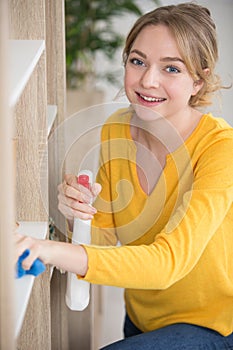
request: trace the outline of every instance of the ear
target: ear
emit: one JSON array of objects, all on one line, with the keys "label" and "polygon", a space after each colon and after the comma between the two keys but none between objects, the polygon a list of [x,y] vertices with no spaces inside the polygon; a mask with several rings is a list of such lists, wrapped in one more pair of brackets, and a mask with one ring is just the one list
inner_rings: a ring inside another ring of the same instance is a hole
[{"label": "ear", "polygon": [[192,96],[194,96],[200,91],[204,84],[204,83],[203,79],[199,79],[199,80],[194,81],[193,85],[193,89]]},{"label": "ear", "polygon": [[[192,96],[194,96],[200,91],[204,84],[204,80],[202,79],[197,79],[199,80],[195,80],[193,86],[193,91]],[[207,68],[203,69],[203,71],[204,75],[208,76],[210,71],[209,68]]]}]

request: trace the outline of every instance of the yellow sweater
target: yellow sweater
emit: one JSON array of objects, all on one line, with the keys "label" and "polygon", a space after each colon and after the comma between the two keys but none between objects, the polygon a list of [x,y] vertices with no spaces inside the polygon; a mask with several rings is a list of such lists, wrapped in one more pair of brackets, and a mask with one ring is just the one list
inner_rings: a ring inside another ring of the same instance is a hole
[{"label": "yellow sweater", "polygon": [[[167,156],[166,165],[152,193],[146,196],[139,183],[136,170],[136,147],[131,137],[129,125],[131,114],[125,110],[120,110],[111,117],[102,129],[102,138],[101,165],[97,179],[104,187],[96,203],[98,211],[92,225],[92,241],[95,246],[85,246],[88,256],[88,272],[84,278],[92,283],[124,287],[126,308],[130,318],[138,328],[145,332],[175,323],[185,322],[211,328],[226,336],[233,332],[233,172],[233,129],[222,119],[213,118],[210,114],[205,114],[192,134],[177,150]],[[121,247],[114,247],[118,240],[122,243]],[[111,245],[108,247],[100,247],[96,245]]]}]

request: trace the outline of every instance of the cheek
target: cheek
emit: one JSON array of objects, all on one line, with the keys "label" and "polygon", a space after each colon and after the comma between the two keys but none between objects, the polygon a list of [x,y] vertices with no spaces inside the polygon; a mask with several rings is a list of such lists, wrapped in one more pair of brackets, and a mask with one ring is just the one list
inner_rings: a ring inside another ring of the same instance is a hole
[{"label": "cheek", "polygon": [[124,79],[125,85],[129,86],[129,87],[134,85],[138,83],[140,79],[140,75],[137,69],[133,69],[132,67],[128,67],[126,66],[125,70],[125,74]]},{"label": "cheek", "polygon": [[126,88],[132,85],[132,74],[130,74],[129,70],[126,69],[125,72],[124,80],[125,86]]},{"label": "cheek", "polygon": [[124,77],[124,81],[125,89],[128,84],[128,78],[126,70],[125,69]]},{"label": "cheek", "polygon": [[125,72],[124,81],[124,85],[125,91],[127,96],[129,97],[132,92],[135,80],[135,79],[131,73],[127,70]]},{"label": "cheek", "polygon": [[177,84],[177,82],[172,82],[168,84],[167,83],[166,90],[167,94],[171,97],[169,98],[177,98],[184,95],[185,90],[184,89],[180,84]]},{"label": "cheek", "polygon": [[187,100],[187,102],[192,95],[194,91],[193,86],[193,82],[189,80],[181,80],[178,82],[172,82],[168,85],[167,90],[170,96],[173,97],[179,97],[184,100]]}]

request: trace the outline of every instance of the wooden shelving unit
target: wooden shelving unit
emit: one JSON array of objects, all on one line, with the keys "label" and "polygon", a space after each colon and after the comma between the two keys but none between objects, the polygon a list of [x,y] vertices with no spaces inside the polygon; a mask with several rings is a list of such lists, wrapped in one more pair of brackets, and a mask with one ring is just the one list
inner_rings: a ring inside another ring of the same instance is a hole
[{"label": "wooden shelving unit", "polygon": [[[64,120],[65,112],[65,66],[64,1],[48,0],[9,0],[0,2],[0,37],[0,67],[1,77],[0,100],[1,122],[1,149],[4,149],[4,156],[1,155],[1,163],[7,165],[0,172],[0,179],[5,182],[1,203],[3,222],[1,219],[1,247],[0,262],[2,267],[0,277],[1,286],[0,293],[1,310],[0,337],[0,348],[9,350],[18,349],[22,350],[35,349],[52,349],[53,327],[51,320],[51,307],[50,272],[48,267],[47,272],[36,278],[29,276],[20,279],[14,279],[13,246],[13,223],[15,219],[20,222],[19,231],[24,234],[44,238],[48,237],[48,221],[50,214],[50,202],[49,187],[56,188],[59,176],[56,164],[59,157],[59,148],[52,154],[48,154],[48,140],[52,129],[57,127]],[[13,138],[16,145],[16,158],[13,162],[12,150]],[[49,167],[49,161],[54,165]]]},{"label": "wooden shelving unit", "polygon": [[[55,269],[52,275],[50,269],[36,278],[29,276],[15,280],[13,239],[14,235],[14,220],[20,222],[19,231],[24,234],[35,236],[39,238],[48,238],[48,227],[49,217],[55,218],[57,207],[57,186],[61,179],[61,159],[64,155],[62,133],[59,131],[59,140],[54,138],[57,147],[49,148],[49,141],[54,135],[53,131],[64,122],[66,105],[65,62],[65,47],[64,0],[7,0],[0,2],[0,70],[1,77],[0,85],[0,146],[2,151],[0,155],[0,182],[2,186],[0,204],[0,304],[0,349],[17,350],[39,349],[48,350],[69,350],[69,334],[68,327],[72,324],[76,341],[82,340],[82,346],[95,350],[94,309],[92,301],[86,312],[77,314],[69,313],[65,303],[66,277]],[[58,215],[55,219],[56,226],[64,233],[65,222],[63,217]],[[16,146],[14,159],[13,155],[13,144]],[[65,239],[64,235],[60,234],[60,239]]]},{"label": "wooden shelving unit", "polygon": [[10,54],[9,53],[10,77],[10,96],[9,103],[11,107],[14,107],[21,95],[26,85],[38,63],[40,58],[45,50],[45,40],[10,40],[9,44],[9,48]]},{"label": "wooden shelving unit", "polygon": [[13,256],[13,243],[12,224],[14,219],[13,192],[13,170],[12,147],[12,119],[8,102],[9,94],[9,85],[8,62],[7,53],[9,49],[8,40],[8,10],[6,1],[0,1],[0,73],[1,77],[0,86],[0,147],[1,151],[0,156],[1,167],[0,172],[0,183],[2,184],[0,204],[0,285],[0,349],[15,349],[14,330],[12,326],[14,323],[14,305],[13,301],[14,293],[14,277]]}]

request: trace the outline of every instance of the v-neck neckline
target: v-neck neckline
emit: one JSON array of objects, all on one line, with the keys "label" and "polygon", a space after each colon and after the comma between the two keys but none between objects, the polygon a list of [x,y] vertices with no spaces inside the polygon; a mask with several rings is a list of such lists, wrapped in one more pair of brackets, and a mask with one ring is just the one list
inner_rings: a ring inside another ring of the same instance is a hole
[{"label": "v-neck neckline", "polygon": [[[127,133],[127,138],[132,142],[130,142],[132,149],[133,147],[134,155],[134,161],[131,163],[135,180],[136,184],[137,182],[137,187],[145,198],[148,198],[154,195],[158,190],[166,177],[167,170],[169,165],[177,155],[185,149],[188,153],[188,145],[201,127],[206,119],[207,115],[209,114],[203,114],[198,123],[196,127],[193,131],[181,145],[176,149],[172,152],[168,153],[165,157],[165,163],[160,175],[159,175],[158,179],[152,189],[149,193],[145,192],[141,185],[137,170],[137,147],[135,141],[132,136],[131,133],[130,128],[131,124],[130,123],[132,117],[132,113],[128,118]],[[188,158],[189,154],[187,153]]]}]

